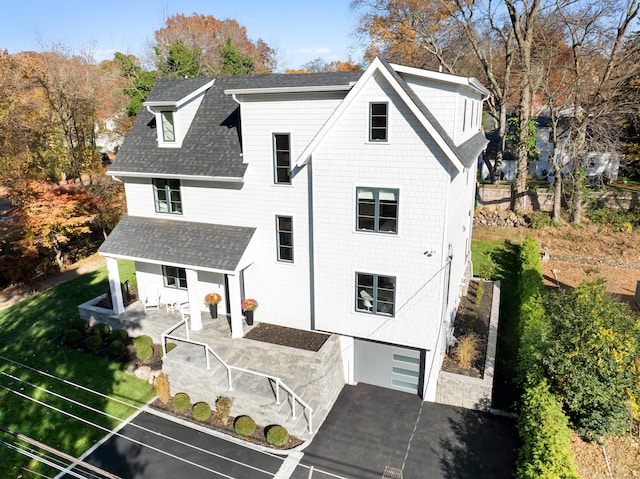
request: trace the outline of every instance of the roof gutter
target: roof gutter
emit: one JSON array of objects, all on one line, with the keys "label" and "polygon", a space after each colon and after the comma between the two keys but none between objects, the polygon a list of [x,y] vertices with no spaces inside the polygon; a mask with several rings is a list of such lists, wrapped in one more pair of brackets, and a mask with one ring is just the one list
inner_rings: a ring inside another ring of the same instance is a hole
[{"label": "roof gutter", "polygon": [[192,175],[172,174],[148,172],[117,172],[109,171],[105,173],[119,181],[120,177],[147,178],[157,176],[168,179],[195,180],[216,182],[235,183],[242,183],[244,178],[238,177],[208,176],[209,175]]}]

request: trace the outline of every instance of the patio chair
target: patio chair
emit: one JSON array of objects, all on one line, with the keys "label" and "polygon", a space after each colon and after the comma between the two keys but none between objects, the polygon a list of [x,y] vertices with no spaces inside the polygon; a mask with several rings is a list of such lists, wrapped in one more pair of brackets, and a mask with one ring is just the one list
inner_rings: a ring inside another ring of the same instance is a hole
[{"label": "patio chair", "polygon": [[365,290],[364,289],[360,291],[360,296],[361,296],[364,307],[369,311],[371,311],[373,306],[372,302],[370,301],[373,299],[371,295]]},{"label": "patio chair", "polygon": [[147,294],[143,302],[144,310],[146,312],[149,310],[159,310],[160,302],[160,295],[157,289],[151,287],[147,292]]},{"label": "patio chair", "polygon": [[188,302],[184,302],[186,303],[180,303],[178,306],[179,311],[181,315],[182,321],[186,321],[190,320],[190,307]]}]

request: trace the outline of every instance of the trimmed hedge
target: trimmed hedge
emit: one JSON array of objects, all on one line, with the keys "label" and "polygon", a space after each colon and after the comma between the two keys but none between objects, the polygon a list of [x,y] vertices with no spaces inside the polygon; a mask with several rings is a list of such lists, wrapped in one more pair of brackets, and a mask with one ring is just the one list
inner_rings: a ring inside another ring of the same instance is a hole
[{"label": "trimmed hedge", "polygon": [[267,443],[276,447],[280,447],[287,443],[289,438],[289,434],[286,428],[280,425],[275,425],[268,428],[266,434],[266,439]]},{"label": "trimmed hedge", "polygon": [[95,352],[102,348],[104,344],[102,339],[100,335],[90,335],[90,336],[86,338],[85,343],[86,348],[91,352]]},{"label": "trimmed hedge", "polygon": [[122,329],[117,329],[112,332],[111,337],[112,340],[118,340],[124,343],[126,343],[129,337],[128,333],[126,330]]},{"label": "trimmed hedge", "polygon": [[174,410],[179,411],[186,411],[190,406],[190,396],[186,393],[179,393],[174,396],[173,401],[173,406]]},{"label": "trimmed hedge", "polygon": [[64,344],[68,346],[75,346],[79,344],[82,338],[82,334],[79,330],[75,329],[70,329],[65,332],[63,339]]},{"label": "trimmed hedge", "polygon": [[241,416],[236,419],[234,425],[234,429],[239,435],[246,436],[251,436],[255,432],[256,428],[256,424],[254,420],[249,416]]},{"label": "trimmed hedge", "polygon": [[200,402],[195,404],[193,408],[192,413],[193,418],[199,421],[205,421],[210,418],[212,413],[211,408],[206,402]]},{"label": "trimmed hedge", "polygon": [[75,318],[69,321],[69,329],[74,329],[80,331],[81,333],[85,332],[88,328],[89,327],[89,323],[85,320],[81,318]]},{"label": "trimmed hedge", "polygon": [[90,327],[89,332],[90,335],[106,336],[107,335],[111,332],[111,329],[109,325],[105,323],[97,323]]},{"label": "trimmed hedge", "polygon": [[144,335],[133,339],[134,346],[136,350],[136,356],[140,361],[144,361],[150,359],[153,355],[153,341],[151,337]]},{"label": "trimmed hedge", "polygon": [[119,358],[125,353],[126,349],[125,345],[122,341],[118,340],[114,340],[109,344],[108,351],[109,356],[113,358]]},{"label": "trimmed hedge", "polygon": [[528,388],[523,396],[521,411],[518,421],[519,432],[524,444],[520,451],[520,458],[518,470],[518,479],[577,479],[581,477],[577,472],[572,451],[570,447],[571,432],[568,426],[568,421],[557,398],[550,392],[546,380],[542,380],[536,386]]}]

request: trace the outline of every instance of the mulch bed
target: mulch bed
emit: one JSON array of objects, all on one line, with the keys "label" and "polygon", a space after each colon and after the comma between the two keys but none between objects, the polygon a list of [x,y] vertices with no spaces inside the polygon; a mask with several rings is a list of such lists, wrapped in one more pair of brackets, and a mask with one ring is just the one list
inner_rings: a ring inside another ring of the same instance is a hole
[{"label": "mulch bed", "polygon": [[296,329],[269,324],[260,323],[255,326],[246,334],[245,338],[263,342],[316,352],[319,350],[329,337],[329,335],[321,333]]},{"label": "mulch bed", "polygon": [[445,371],[477,378],[483,378],[486,357],[493,292],[493,282],[484,281],[484,291],[477,307],[479,281],[472,280],[469,285],[467,295],[461,298],[454,322],[454,337],[459,338],[473,331],[480,339],[480,353],[478,359],[473,363],[471,368],[462,368],[451,354],[447,354],[444,359],[442,369]]},{"label": "mulch bed", "polygon": [[276,447],[267,443],[265,437],[268,426],[264,428],[257,424],[255,432],[252,436],[243,436],[236,433],[234,427],[234,417],[230,417],[225,425],[218,417],[217,411],[213,410],[212,415],[207,421],[198,421],[193,418],[191,413],[193,405],[185,411],[178,412],[173,409],[171,402],[164,404],[157,398],[150,406],[158,410],[189,422],[195,424],[218,431],[233,437],[255,444],[272,448],[285,450],[293,448],[303,443],[304,441],[294,436],[290,435],[287,443],[280,447]]}]

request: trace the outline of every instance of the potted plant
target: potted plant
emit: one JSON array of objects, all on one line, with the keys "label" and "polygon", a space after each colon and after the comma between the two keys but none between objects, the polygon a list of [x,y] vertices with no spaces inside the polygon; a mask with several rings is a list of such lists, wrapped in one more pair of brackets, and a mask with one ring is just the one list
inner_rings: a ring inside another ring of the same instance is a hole
[{"label": "potted plant", "polygon": [[217,305],[221,300],[221,296],[217,293],[213,292],[205,295],[205,303],[209,306],[209,310],[210,314],[213,319],[217,318]]},{"label": "potted plant", "polygon": [[255,299],[247,298],[242,301],[241,305],[242,311],[243,311],[248,325],[253,325],[253,314],[254,310],[258,307],[258,303]]}]

